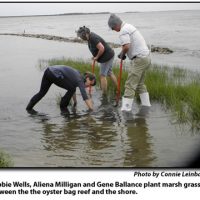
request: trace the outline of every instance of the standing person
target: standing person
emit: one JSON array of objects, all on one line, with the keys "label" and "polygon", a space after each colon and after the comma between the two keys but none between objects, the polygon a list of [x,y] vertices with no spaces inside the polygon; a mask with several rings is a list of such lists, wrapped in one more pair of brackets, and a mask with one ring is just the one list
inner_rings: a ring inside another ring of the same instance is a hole
[{"label": "standing person", "polygon": [[114,57],[114,52],[112,48],[98,35],[92,32],[90,32],[90,29],[84,26],[82,28],[81,26],[77,32],[77,36],[84,40],[88,42],[88,45],[89,49],[93,56],[93,60],[99,62],[100,64],[100,83],[103,94],[106,94],[107,92],[107,81],[106,77],[109,76],[113,82],[116,87],[117,87],[117,80],[115,75],[113,74],[112,69]]},{"label": "standing person", "polygon": [[75,94],[76,90],[76,87],[79,87],[82,97],[86,104],[88,108],[92,111],[93,109],[92,101],[88,97],[86,92],[85,87],[92,86],[96,85],[96,79],[94,75],[89,72],[85,73],[84,73],[83,77],[79,72],[79,71],[72,68],[68,66],[60,65],[54,65],[56,66],[51,66],[46,69],[43,76],[41,84],[40,91],[32,97],[29,103],[26,108],[26,109],[29,113],[33,113],[37,112],[33,110],[33,107],[45,96],[49,89],[52,84],[58,85],[57,86],[67,90],[66,94],[62,97],[60,104],[60,108],[62,113],[66,112],[67,113],[69,112],[67,108],[68,105],[72,97],[73,97],[74,102],[74,106],[76,106],[77,102]]},{"label": "standing person", "polygon": [[124,95],[122,99],[122,106],[121,111],[131,111],[134,97],[136,92],[139,93],[140,98],[142,106],[146,106],[150,107],[151,106],[149,98],[149,94],[146,87],[144,83],[146,70],[148,69],[151,63],[150,52],[144,39],[140,32],[133,25],[123,22],[119,17],[114,14],[111,14],[108,20],[108,26],[113,30],[119,33],[119,37],[122,48],[120,54],[117,56],[121,59],[126,59],[126,54],[131,61],[130,64],[130,68],[128,72],[128,77],[125,84],[125,90]]}]

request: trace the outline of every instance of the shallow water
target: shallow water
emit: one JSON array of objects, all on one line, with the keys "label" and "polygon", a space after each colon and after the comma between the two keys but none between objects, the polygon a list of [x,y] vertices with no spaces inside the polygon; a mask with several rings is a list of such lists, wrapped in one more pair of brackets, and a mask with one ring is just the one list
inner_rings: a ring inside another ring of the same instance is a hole
[{"label": "shallow water", "polygon": [[[134,116],[128,120],[119,110],[120,107],[116,108],[102,100],[99,89],[93,90],[93,99],[95,107],[95,113],[88,114],[80,95],[78,95],[78,106],[77,114],[72,114],[69,116],[62,116],[56,102],[58,96],[64,94],[65,90],[52,86],[46,96],[36,105],[35,109],[44,114],[36,115],[30,115],[25,110],[26,105],[32,96],[39,90],[41,79],[43,74],[38,67],[39,60],[65,56],[90,58],[90,55],[86,46],[77,44],[54,42],[36,39],[5,36],[0,36],[0,45],[4,47],[4,50],[0,52],[0,89],[1,93],[0,110],[0,148],[10,154],[13,159],[15,167],[164,167],[185,166],[188,161],[194,156],[198,148],[200,140],[200,135],[197,133],[193,133],[185,126],[177,124],[173,114],[163,109],[160,104],[153,102],[148,116],[144,117],[138,117]],[[138,113],[139,105],[135,103],[134,113]],[[76,48],[83,49],[83,54],[75,52]]]},{"label": "shallow water", "polygon": [[[121,13],[119,15],[123,20],[136,26],[144,37],[147,43],[157,46],[166,47],[171,49],[175,52],[168,55],[152,54],[153,60],[160,64],[167,65],[165,64],[180,66],[180,67],[199,71],[200,55],[199,43],[200,41],[200,26],[198,26],[200,19],[200,14],[199,10],[193,10],[189,11],[150,12],[128,13]],[[53,16],[23,17],[0,18],[0,33],[23,33],[25,30],[25,33],[57,35],[57,36],[70,37],[76,37],[75,30],[84,25],[88,26],[91,30],[104,37],[105,40],[110,42],[119,43],[118,34],[110,30],[107,25],[107,21],[110,15],[106,14],[102,15],[97,14],[95,15]],[[89,56],[88,50],[82,52],[82,48],[76,48],[76,50],[72,48],[71,53],[75,52],[79,55]],[[71,56],[66,49],[65,56]],[[134,3],[132,5],[134,8]]]}]

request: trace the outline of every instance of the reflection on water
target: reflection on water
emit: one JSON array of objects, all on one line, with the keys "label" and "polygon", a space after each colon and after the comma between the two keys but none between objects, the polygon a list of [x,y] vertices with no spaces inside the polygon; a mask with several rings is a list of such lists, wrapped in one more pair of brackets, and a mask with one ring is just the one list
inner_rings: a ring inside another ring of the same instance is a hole
[{"label": "reflection on water", "polygon": [[131,123],[126,126],[128,126],[127,133],[129,148],[126,152],[125,157],[125,161],[124,165],[127,166],[143,167],[148,166],[152,166],[152,162],[154,161],[155,157],[152,150],[151,146],[152,144],[151,137],[149,134],[148,130],[148,126],[146,123],[146,122],[145,118],[136,118],[133,122],[133,124]]},{"label": "reflection on water", "polygon": [[108,103],[103,102],[94,113],[89,114],[81,113],[71,113],[71,115],[63,116],[63,123],[61,124],[51,123],[51,119],[42,114],[30,116],[40,121],[37,121],[42,124],[43,133],[41,139],[43,144],[44,150],[51,152],[52,156],[60,157],[61,160],[63,160],[61,166],[74,167],[89,166],[98,167],[102,166],[107,167],[124,167],[128,166],[134,167],[151,166],[154,159],[153,152],[151,148],[151,138],[148,132],[148,126],[145,119],[141,117],[129,119],[127,122],[120,111],[120,109],[113,106]]},{"label": "reflection on water", "polygon": [[[184,166],[192,153],[192,149],[183,150],[183,143],[187,146],[191,144],[193,140],[187,144],[187,139],[192,136],[182,134],[180,137],[178,130],[168,123],[166,125],[166,120],[169,116],[165,114],[161,116],[161,110],[157,110],[158,106],[153,104],[151,109],[145,111],[149,113],[145,117],[143,109],[142,115],[135,115],[140,112],[139,106],[135,104],[134,114],[128,117],[120,111],[120,106],[116,108],[112,104],[101,99],[98,90],[92,99],[96,102],[96,107],[94,113],[88,113],[80,108],[84,105],[79,105],[77,112],[71,112],[70,115],[46,115],[41,113],[37,115],[28,115],[32,120],[40,126],[39,132],[41,135],[40,141],[42,145],[42,150],[46,156],[43,161],[43,166],[56,167],[153,167],[158,166],[162,167],[177,166]],[[40,159],[36,158],[37,163]],[[186,152],[185,157],[183,156]]]}]

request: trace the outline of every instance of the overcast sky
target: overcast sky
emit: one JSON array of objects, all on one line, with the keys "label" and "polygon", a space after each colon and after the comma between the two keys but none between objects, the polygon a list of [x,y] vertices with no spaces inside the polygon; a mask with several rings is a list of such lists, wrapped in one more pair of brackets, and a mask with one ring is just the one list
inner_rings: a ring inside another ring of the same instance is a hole
[{"label": "overcast sky", "polygon": [[200,3],[0,3],[0,16],[15,16],[32,15],[36,15],[59,14],[66,13],[81,12],[111,12],[115,13],[131,11],[152,11],[175,10],[200,10]]}]

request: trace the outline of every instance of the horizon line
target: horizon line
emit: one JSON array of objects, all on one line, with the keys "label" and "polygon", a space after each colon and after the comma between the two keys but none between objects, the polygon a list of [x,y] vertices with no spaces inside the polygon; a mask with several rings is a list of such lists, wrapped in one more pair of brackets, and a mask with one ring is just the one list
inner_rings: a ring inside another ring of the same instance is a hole
[{"label": "horizon line", "polygon": [[[114,12],[106,11],[105,12],[101,11],[103,12],[74,12],[54,14],[38,14],[22,15],[3,15],[1,16],[0,14],[0,18],[18,17],[33,17],[50,16],[56,16],[73,15],[85,15],[102,14],[110,14]],[[183,11],[199,11],[200,9],[184,9],[182,10],[160,10],[144,11],[131,11],[119,12],[115,12],[115,13],[119,14],[132,13],[142,13],[146,12],[144,13],[151,12],[166,12]]]}]

